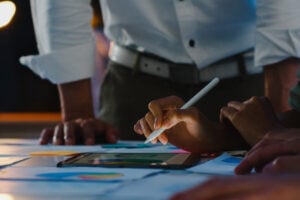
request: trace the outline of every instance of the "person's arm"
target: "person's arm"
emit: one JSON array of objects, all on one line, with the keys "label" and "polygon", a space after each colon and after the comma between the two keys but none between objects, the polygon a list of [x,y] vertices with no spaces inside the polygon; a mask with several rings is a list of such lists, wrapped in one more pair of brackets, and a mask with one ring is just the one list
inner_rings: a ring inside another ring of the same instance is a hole
[{"label": "person's arm", "polygon": [[288,0],[284,1],[262,0],[264,1],[257,0],[256,5],[257,9],[256,16],[255,54],[255,66],[260,67],[264,66],[265,78],[265,94],[270,100],[276,112],[282,112],[288,110],[289,108],[287,101],[290,89],[296,82],[296,72],[299,68],[300,63],[298,58],[299,58],[300,37],[299,33],[300,29],[300,24],[298,19],[300,15],[299,11],[300,1]]},{"label": "person's arm", "polygon": [[261,176],[230,176],[220,177],[211,178],[204,182],[199,185],[185,191],[180,192],[171,197],[170,200],[208,200],[206,199],[215,200],[243,199],[245,200],[256,199],[278,200],[287,199],[299,199],[300,193],[299,187],[300,181],[300,174],[294,174],[293,175],[265,176],[259,175]]},{"label": "person's arm", "polygon": [[74,120],[78,118],[94,118],[94,113],[92,105],[92,99],[91,86],[90,79],[86,79],[82,80],[70,83],[60,84],[58,86],[61,105],[61,107],[62,117],[63,121],[67,121]]},{"label": "person's arm", "polygon": [[116,142],[117,138],[117,131],[106,123],[94,118],[90,80],[93,74],[95,66],[95,41],[92,36],[93,32],[90,23],[92,15],[92,9],[89,1],[57,0],[45,1],[31,0],[32,13],[34,25],[39,51],[39,56],[30,56],[21,58],[21,62],[26,65],[42,78],[47,79],[58,86],[60,97],[63,121],[54,127],[46,128],[42,131],[40,139],[40,144],[46,144],[51,143],[59,145],[88,144],[93,144],[103,142]]},{"label": "person's arm", "polygon": [[[148,137],[151,132],[162,127],[166,129],[166,131],[158,137],[158,140],[164,144],[168,142],[178,147],[194,153],[198,153],[217,152],[229,150],[237,150],[246,149],[249,147],[245,141],[232,126],[225,125],[222,123],[215,123],[207,119],[197,108],[193,107],[186,109],[178,109],[183,105],[184,101],[176,96],[170,96],[160,99],[154,100],[149,103],[149,112],[135,124],[134,129],[137,133]],[[155,143],[156,139],[151,142]]]},{"label": "person's arm", "polygon": [[268,173],[285,173],[300,172],[300,129],[282,129],[280,130],[272,131],[265,135],[263,139],[256,144],[248,153],[242,161],[234,171],[238,174],[243,174],[250,173],[254,169],[259,172]]},{"label": "person's arm", "polygon": [[275,64],[268,65],[264,67],[265,91],[265,96],[267,96],[271,102],[276,113],[277,112],[282,112],[290,110],[288,103],[289,94],[290,90],[297,82],[297,78],[296,74],[300,67],[300,59],[290,58]]}]

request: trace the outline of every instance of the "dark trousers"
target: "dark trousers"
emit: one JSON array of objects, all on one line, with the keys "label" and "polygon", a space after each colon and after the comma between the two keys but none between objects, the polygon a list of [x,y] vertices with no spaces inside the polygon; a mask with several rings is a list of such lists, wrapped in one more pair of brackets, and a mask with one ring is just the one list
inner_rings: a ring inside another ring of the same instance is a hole
[{"label": "dark trousers", "polygon": [[[189,85],[181,84],[162,78],[137,72],[114,63],[109,62],[107,74],[102,85],[100,101],[101,102],[100,115],[101,119],[113,125],[121,131],[121,139],[134,140],[144,140],[145,138],[134,133],[133,126],[137,120],[144,116],[148,110],[148,103],[152,100],[172,95],[176,95],[182,98],[186,101],[199,91],[204,86],[208,83],[205,82],[194,85]],[[248,75],[247,76],[225,79],[221,80],[219,84],[204,97],[195,105],[210,119],[215,121],[219,120],[219,110],[231,100],[243,101],[253,96],[259,96],[263,95],[263,74]]]}]

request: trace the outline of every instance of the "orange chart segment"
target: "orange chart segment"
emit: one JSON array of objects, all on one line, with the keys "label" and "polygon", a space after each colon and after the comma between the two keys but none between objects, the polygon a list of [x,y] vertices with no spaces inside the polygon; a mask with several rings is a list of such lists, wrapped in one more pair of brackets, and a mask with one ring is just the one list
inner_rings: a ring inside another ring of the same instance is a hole
[{"label": "orange chart segment", "polygon": [[71,151],[39,151],[35,152],[31,152],[30,155],[31,156],[71,156],[76,154],[79,152]]}]

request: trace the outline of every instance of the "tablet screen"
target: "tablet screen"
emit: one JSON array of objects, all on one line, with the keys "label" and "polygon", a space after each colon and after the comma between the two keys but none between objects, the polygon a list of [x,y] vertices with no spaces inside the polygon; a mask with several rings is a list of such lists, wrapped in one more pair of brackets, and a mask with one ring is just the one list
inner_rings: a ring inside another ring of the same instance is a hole
[{"label": "tablet screen", "polygon": [[199,155],[187,153],[104,153],[92,152],[90,153],[85,153],[79,154],[59,163],[58,162],[58,167],[84,167],[88,166],[95,167],[99,166],[100,167],[119,167],[142,168],[163,168],[178,169],[190,167],[202,161]]}]

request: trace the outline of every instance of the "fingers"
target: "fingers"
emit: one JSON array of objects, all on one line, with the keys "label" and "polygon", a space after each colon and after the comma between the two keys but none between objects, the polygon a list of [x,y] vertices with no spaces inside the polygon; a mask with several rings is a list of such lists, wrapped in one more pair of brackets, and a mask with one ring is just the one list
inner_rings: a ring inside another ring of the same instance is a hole
[{"label": "fingers", "polygon": [[168,143],[168,137],[163,133],[157,138],[163,145],[164,143],[164,145]]},{"label": "fingers", "polygon": [[83,131],[83,139],[85,144],[107,143],[116,143],[119,138],[119,131],[109,124],[102,121],[98,119],[91,118],[91,119],[84,120],[81,124],[81,127]]},{"label": "fingers", "polygon": [[[134,126],[134,131],[139,134],[144,136],[147,137],[155,130],[160,129],[163,122],[165,112],[169,110],[173,110],[178,108],[183,105],[184,101],[178,97],[176,96],[170,96],[168,97],[152,101],[148,104],[148,108],[150,112],[146,113],[145,117],[138,120],[136,124]],[[156,143],[157,141],[158,140],[165,145],[168,141],[168,137],[167,139],[166,135],[162,134],[156,139],[152,140],[152,143]]]},{"label": "fingers", "polygon": [[119,131],[110,125],[100,120],[96,119],[87,119],[89,120],[85,120],[81,123],[81,127],[83,134],[83,140],[84,144],[89,145],[105,143],[115,143],[118,141],[119,137]]},{"label": "fingers", "polygon": [[228,107],[231,107],[235,109],[236,110],[241,110],[244,106],[245,105],[241,102],[235,101],[231,101],[229,102],[228,103]]},{"label": "fingers", "polygon": [[232,107],[223,107],[220,112],[220,119],[223,123],[226,118],[230,121],[234,121],[233,120],[236,116],[238,112],[238,110]]},{"label": "fingers", "polygon": [[141,125],[141,120],[142,119],[138,120],[134,126],[134,131],[139,134],[142,135],[143,135],[143,131]]},{"label": "fingers", "polygon": [[118,130],[117,130],[112,127],[111,128],[109,124],[108,126],[109,126],[107,130],[106,131],[106,139],[107,143],[112,143],[110,144],[117,143],[120,134]]},{"label": "fingers", "polygon": [[[143,118],[138,122],[140,122],[140,126],[142,131],[146,138],[148,138],[148,137],[152,132],[152,131],[147,122],[145,118]],[[157,139],[154,139],[151,141],[154,145],[157,141]]]},{"label": "fingers", "polygon": [[155,130],[157,125],[154,124],[155,119],[154,118],[152,114],[151,113],[147,113],[145,116],[145,119],[148,125],[148,127],[149,127],[151,131]]},{"label": "fingers", "polygon": [[266,147],[258,148],[258,149],[250,154],[248,154],[236,168],[235,171],[236,174],[243,174],[250,173],[253,168],[261,169],[265,164],[271,161],[282,152],[282,146],[280,145],[277,146],[273,145],[269,145]]},{"label": "fingers", "polygon": [[298,140],[278,142],[266,145],[268,146],[263,146],[259,148],[247,155],[237,167],[234,171],[238,174],[243,174],[248,173],[253,169],[251,168],[263,169],[264,166],[268,163],[269,163],[278,157],[284,155],[292,155],[300,152],[300,148],[299,145],[300,141],[299,139]]},{"label": "fingers", "polygon": [[[158,128],[162,125],[161,124],[163,116],[163,111],[160,104],[158,103],[155,102],[157,101],[153,101],[148,104],[148,108],[154,117],[152,117],[155,118],[155,125],[154,123],[154,119],[153,120],[153,128],[156,127],[154,128]],[[146,116],[150,114],[148,113],[147,113],[145,117],[148,117]]]},{"label": "fingers", "polygon": [[281,156],[277,158],[272,162],[266,165],[262,170],[263,173],[271,174],[278,173],[276,174],[283,173],[299,173],[300,169],[300,156],[298,155],[293,155],[291,156]]},{"label": "fingers", "polygon": [[81,123],[81,125],[83,136],[83,141],[85,145],[94,145],[95,143],[95,136],[94,132],[95,128],[93,124],[90,120],[85,120],[85,121]]},{"label": "fingers", "polygon": [[64,125],[60,124],[56,126],[54,130],[54,134],[53,136],[52,143],[55,145],[63,145],[64,143],[64,135],[63,126]]},{"label": "fingers", "polygon": [[46,128],[42,130],[39,140],[39,144],[44,145],[45,145],[51,142],[52,140],[52,139],[54,132],[54,128]]},{"label": "fingers", "polygon": [[108,124],[98,119],[91,118],[89,119],[78,119],[66,122],[62,124],[56,125],[55,128],[44,129],[41,134],[40,139],[40,144],[48,144],[52,137],[52,143],[55,145],[72,145],[79,144],[92,145],[98,143],[116,143],[119,137],[119,132]]},{"label": "fingers", "polygon": [[[150,127],[149,129],[149,124],[145,123],[145,121],[148,121],[144,118],[143,118],[139,120],[138,120],[136,124],[134,126],[134,131],[139,134],[142,135],[143,135],[147,138],[153,131],[152,132]],[[160,135],[160,136],[155,139],[154,139],[151,141],[154,145],[158,140],[163,144],[167,144],[168,140],[166,136],[163,134]],[[152,128],[154,128],[153,126]]]},{"label": "fingers", "polygon": [[147,113],[144,118],[142,118],[136,122],[135,126],[134,124],[134,129],[136,133],[143,135],[144,134],[143,130],[143,126],[144,128],[147,124],[147,126],[145,130],[147,131],[145,134],[145,136],[148,136],[148,130],[151,132],[155,130],[156,128],[154,126],[155,121],[154,117],[151,113]]},{"label": "fingers", "polygon": [[154,128],[157,129],[161,127],[161,125],[163,118],[163,111],[173,109],[179,108],[183,105],[184,101],[178,97],[176,96],[168,96],[170,97],[163,98],[156,100],[151,101],[148,105],[149,110],[152,114],[155,119]]},{"label": "fingers", "polygon": [[64,141],[65,145],[75,145],[76,143],[76,138],[77,140],[76,135],[77,137],[76,132],[76,127],[77,127],[76,123],[70,122],[66,122],[64,125]]}]

